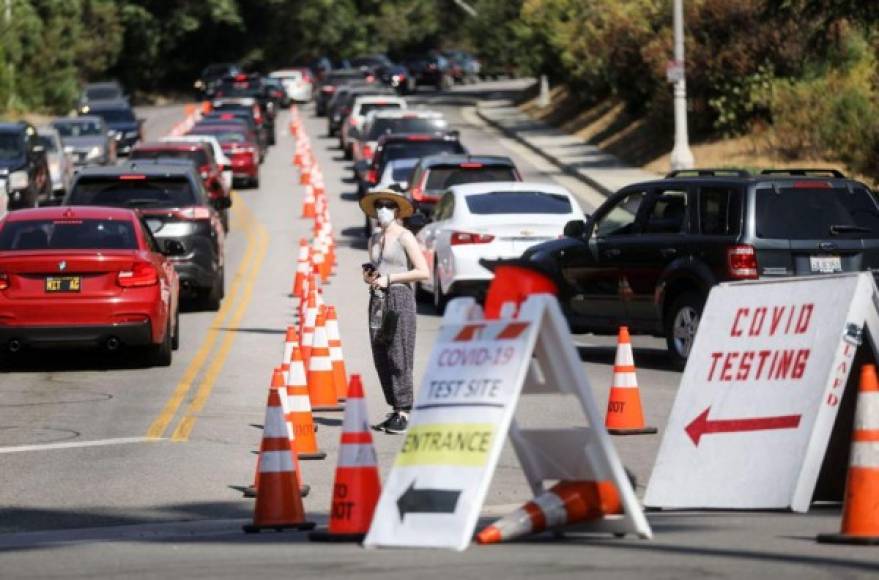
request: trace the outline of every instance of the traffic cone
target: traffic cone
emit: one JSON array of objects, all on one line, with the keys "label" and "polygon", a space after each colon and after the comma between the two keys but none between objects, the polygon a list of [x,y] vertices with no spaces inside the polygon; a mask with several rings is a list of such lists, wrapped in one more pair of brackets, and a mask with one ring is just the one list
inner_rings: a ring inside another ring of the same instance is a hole
[{"label": "traffic cone", "polygon": [[333,493],[328,530],[312,532],[308,537],[314,541],[362,541],[370,526],[381,491],[376,455],[368,425],[368,417],[363,388],[359,375],[353,374],[349,396],[346,403],[339,452],[339,458],[334,480]]},{"label": "traffic cone", "polygon": [[341,338],[335,308],[329,305],[326,310],[326,326],[333,373],[333,379],[336,391],[338,401],[345,401],[347,396],[348,383]]},{"label": "traffic cone", "polygon": [[875,365],[865,364],[861,369],[859,388],[852,441],[852,446],[843,507],[843,514],[840,534],[822,534],[817,537],[817,541],[823,543],[875,545],[879,544],[879,381]]},{"label": "traffic cone", "polygon": [[478,533],[476,539],[479,544],[493,544],[558,527],[602,518],[606,515],[621,513],[622,509],[619,495],[614,484],[609,481],[600,482],[584,481],[561,481],[550,489],[512,513],[496,521]]},{"label": "traffic cone", "polygon": [[297,266],[291,296],[300,298],[303,296],[303,287],[308,270],[310,259],[310,249],[307,239],[301,238],[299,244],[299,252],[297,260]]},{"label": "traffic cone", "polygon": [[621,326],[619,330],[617,351],[613,371],[613,380],[609,396],[605,426],[610,434],[619,435],[644,434],[656,433],[658,428],[645,425],[636,374],[630,337],[627,326]]},{"label": "traffic cone", "polygon": [[307,378],[310,398],[312,409],[316,411],[342,411],[344,407],[338,404],[337,394],[333,381],[333,373],[326,330],[324,313],[320,312],[317,316],[313,336],[313,344],[309,361]]},{"label": "traffic cone", "polygon": [[301,218],[313,218],[315,215],[315,204],[314,189],[310,185],[306,185],[305,190],[305,194],[302,207]]},{"label": "traffic cone", "polygon": [[317,429],[313,421],[306,372],[300,348],[295,348],[291,358],[287,384],[288,419],[295,434],[295,440],[294,449],[298,458],[304,460],[317,460],[326,458],[326,453],[319,450],[315,434]]},{"label": "traffic cone", "polygon": [[295,457],[290,446],[289,430],[284,417],[279,389],[273,387],[269,392],[264,424],[264,430],[259,459],[259,486],[255,504],[253,523],[242,527],[246,533],[258,532],[264,529],[274,529],[279,530],[291,528],[305,530],[314,528],[314,523],[306,521],[298,483]]},{"label": "traffic cone", "polygon": [[299,336],[294,326],[288,326],[286,332],[283,355],[282,361],[287,364],[292,360],[293,350],[299,346],[299,341],[298,343]]},{"label": "traffic cone", "polygon": [[312,287],[309,291],[306,309],[302,321],[300,337],[300,346],[302,350],[302,355],[307,367],[311,357],[315,328],[318,312],[316,301],[316,290]]}]

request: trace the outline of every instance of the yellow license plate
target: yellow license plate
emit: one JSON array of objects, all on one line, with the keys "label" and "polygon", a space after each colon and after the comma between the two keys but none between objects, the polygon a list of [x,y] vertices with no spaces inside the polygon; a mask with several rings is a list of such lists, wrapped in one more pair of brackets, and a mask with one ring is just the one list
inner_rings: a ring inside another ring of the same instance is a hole
[{"label": "yellow license plate", "polygon": [[48,293],[61,293],[80,292],[81,286],[81,277],[77,276],[55,276],[51,277],[47,277],[45,283],[45,291]]}]

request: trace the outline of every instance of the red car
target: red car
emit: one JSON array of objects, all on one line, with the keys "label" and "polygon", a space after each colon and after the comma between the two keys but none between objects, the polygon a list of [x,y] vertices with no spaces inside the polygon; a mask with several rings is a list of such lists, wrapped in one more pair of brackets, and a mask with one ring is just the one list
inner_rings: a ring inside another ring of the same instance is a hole
[{"label": "red car", "polygon": [[205,186],[211,202],[220,214],[224,229],[229,231],[229,209],[221,209],[226,203],[219,201],[231,197],[231,191],[226,190],[223,181],[223,167],[217,164],[210,146],[206,143],[188,142],[149,142],[136,144],[130,155],[129,160],[148,159],[181,158],[192,160]]},{"label": "red car", "polygon": [[175,255],[186,251],[178,241],[167,241],[160,247],[136,212],[129,209],[81,206],[77,207],[62,206],[23,210],[6,214],[0,221],[0,344],[12,354],[27,346],[97,345],[113,352],[123,346],[148,347],[152,364],[167,366],[171,364],[172,352],[179,346],[178,301],[179,283],[174,267],[164,254]]},{"label": "red car", "polygon": [[188,132],[193,135],[212,135],[217,138],[225,154],[231,161],[231,166],[234,181],[247,183],[254,187],[259,187],[259,176],[260,154],[258,143],[254,132],[244,130],[240,125],[209,124],[211,125],[198,125]]}]

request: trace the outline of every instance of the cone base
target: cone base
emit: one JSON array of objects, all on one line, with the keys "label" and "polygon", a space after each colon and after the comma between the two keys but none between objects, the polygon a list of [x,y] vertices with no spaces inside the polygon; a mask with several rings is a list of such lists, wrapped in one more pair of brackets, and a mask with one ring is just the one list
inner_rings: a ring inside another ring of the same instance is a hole
[{"label": "cone base", "polygon": [[[248,498],[253,498],[257,497],[257,489],[251,485],[246,488],[242,489],[243,497]],[[300,487],[300,496],[304,498],[308,496],[310,492],[310,485],[306,484],[301,486]]]},{"label": "cone base", "polygon": [[270,530],[281,531],[291,529],[302,531],[312,530],[316,526],[315,522],[299,522],[301,523],[262,525],[256,525],[250,524],[242,526],[242,530],[246,533],[258,533],[264,530]]},{"label": "cone base", "polygon": [[364,533],[337,534],[331,533],[327,530],[317,530],[319,531],[314,531],[309,534],[309,540],[314,542],[331,543],[362,543],[366,534]]},{"label": "cone base", "polygon": [[317,406],[312,406],[312,411],[321,412],[339,412],[344,411],[344,406],[340,405],[321,405]]},{"label": "cone base", "polygon": [[609,428],[608,427],[607,432],[612,435],[625,435],[648,434],[654,434],[658,432],[658,428],[650,426],[644,426],[646,427],[631,429]]},{"label": "cone base", "polygon": [[836,544],[872,545],[879,545],[879,536],[863,536],[849,535],[838,533],[834,534],[820,534],[816,537],[817,543]]},{"label": "cone base", "polygon": [[298,460],[322,460],[326,458],[327,454],[324,452],[316,452],[312,453],[297,453]]}]

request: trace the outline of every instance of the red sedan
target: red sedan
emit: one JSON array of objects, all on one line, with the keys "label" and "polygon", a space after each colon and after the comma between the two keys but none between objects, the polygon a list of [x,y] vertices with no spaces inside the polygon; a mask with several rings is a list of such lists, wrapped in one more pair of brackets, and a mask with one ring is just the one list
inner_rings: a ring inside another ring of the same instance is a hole
[{"label": "red sedan", "polygon": [[233,174],[233,178],[237,183],[245,182],[254,187],[259,187],[259,173],[260,155],[258,142],[253,132],[247,131],[236,125],[208,124],[210,125],[197,125],[188,133],[192,135],[212,135],[217,138],[225,154],[231,161],[231,167]]},{"label": "red sedan", "polygon": [[164,257],[186,251],[179,242],[167,241],[161,249],[136,212],[128,209],[80,206],[76,207],[51,207],[11,212],[0,219],[0,346],[13,353],[27,346],[60,346],[76,344],[91,344],[113,351],[123,346],[148,347],[153,365],[167,366],[171,364],[172,352],[179,345],[178,304],[179,282],[174,266]]}]

